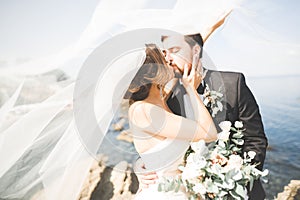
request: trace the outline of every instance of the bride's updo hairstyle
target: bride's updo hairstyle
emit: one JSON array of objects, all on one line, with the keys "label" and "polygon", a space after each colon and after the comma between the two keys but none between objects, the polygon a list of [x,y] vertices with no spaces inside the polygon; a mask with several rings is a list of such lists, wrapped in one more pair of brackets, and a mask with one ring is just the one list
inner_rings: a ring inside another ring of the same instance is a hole
[{"label": "bride's updo hairstyle", "polygon": [[146,44],[146,56],[145,60],[143,64],[138,71],[132,81],[124,97],[125,99],[129,99],[129,103],[130,105],[136,101],[143,100],[148,97],[150,89],[153,84],[158,86],[156,87],[164,87],[173,77],[174,71],[170,70],[162,53],[158,47],[154,44]]}]

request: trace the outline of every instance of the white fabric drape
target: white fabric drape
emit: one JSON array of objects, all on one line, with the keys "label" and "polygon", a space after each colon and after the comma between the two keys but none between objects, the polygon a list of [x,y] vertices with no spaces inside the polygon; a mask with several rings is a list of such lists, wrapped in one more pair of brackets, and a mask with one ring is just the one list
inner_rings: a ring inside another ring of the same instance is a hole
[{"label": "white fabric drape", "polygon": [[[44,101],[39,103],[20,119],[0,133],[0,198],[6,199],[13,198],[25,198],[36,192],[36,188],[40,188],[45,191],[44,199],[77,199],[82,186],[93,160],[93,155],[97,152],[88,152],[78,134],[73,117],[72,110],[74,83],[72,83]],[[59,68],[67,70],[74,69],[74,75],[76,75],[89,54],[99,45],[116,35],[126,31],[141,28],[155,28],[172,29],[177,32],[185,26],[187,33],[190,26],[204,34],[213,24],[237,5],[237,1],[219,0],[168,0],[164,1],[140,0],[121,1],[117,0],[101,0],[90,22],[77,43],[63,50],[60,54],[29,63],[18,68],[9,70],[14,73],[33,74],[44,72],[40,65],[45,65],[45,69],[49,70]],[[111,100],[115,91],[119,91],[118,97],[123,95],[132,77],[144,59],[144,54],[138,51],[116,60],[103,74],[103,78],[99,84],[104,86],[95,91],[95,111],[97,119],[102,122],[100,129],[105,133],[113,116],[114,104]],[[4,121],[7,114],[12,108],[22,88],[21,84],[14,94],[0,110],[0,119]],[[129,71],[133,72],[122,86],[116,81],[124,76]],[[97,151],[97,146],[91,148]],[[117,67],[122,65],[122,69]]]}]

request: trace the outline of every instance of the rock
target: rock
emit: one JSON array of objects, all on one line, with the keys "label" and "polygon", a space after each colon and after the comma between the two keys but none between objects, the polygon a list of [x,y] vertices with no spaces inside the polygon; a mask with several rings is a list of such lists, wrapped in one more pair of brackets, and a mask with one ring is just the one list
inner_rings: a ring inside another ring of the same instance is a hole
[{"label": "rock", "polygon": [[117,137],[118,140],[128,141],[127,142],[131,143],[133,142],[133,138],[130,130],[128,128],[127,130],[123,130]]},{"label": "rock", "polygon": [[79,199],[80,200],[90,199],[92,193],[96,187],[101,178],[100,174],[105,170],[105,160],[107,160],[106,156],[100,155],[98,157],[103,159],[99,161],[99,162],[95,160],[91,167],[90,171],[89,169],[89,174],[86,179],[84,183],[80,194]]},{"label": "rock", "polygon": [[[126,161],[122,161],[116,165],[112,168],[110,167],[106,167],[102,164],[97,165],[95,164],[91,167],[90,174],[87,178],[87,180],[82,188],[82,191],[80,195],[79,200],[88,199],[94,200],[125,199],[133,199],[134,196],[138,189],[138,182],[136,176],[130,170],[130,165]],[[98,168],[102,166],[104,170],[100,170],[99,177],[98,180],[92,172],[99,172]]]},{"label": "rock", "polygon": [[112,125],[112,127],[115,129],[113,130],[119,131],[123,129],[126,122],[127,121],[123,118],[122,117],[119,121]]},{"label": "rock", "polygon": [[129,103],[128,99],[123,99],[121,103],[121,104],[119,112],[120,117],[124,118],[128,118],[128,113]]},{"label": "rock", "polygon": [[[122,161],[113,168],[104,166],[102,160],[99,162],[95,161],[92,166],[89,174],[86,179],[84,183],[80,194],[77,200],[122,200],[122,199],[126,200],[133,199],[138,189],[138,180],[135,174],[130,171],[129,166],[130,166],[126,161]],[[46,199],[44,190],[39,190],[29,199],[32,200]]]},{"label": "rock", "polygon": [[127,177],[126,178],[127,162],[125,161],[121,161],[123,162],[118,163],[114,168],[111,174],[110,180],[113,184],[114,182],[114,195],[116,194],[120,194],[123,190],[124,185],[124,181],[125,181]]},{"label": "rock", "polygon": [[291,180],[289,184],[287,184],[289,185],[284,187],[284,191],[280,193],[278,193],[276,200],[299,200],[300,198],[300,180]]},{"label": "rock", "polygon": [[26,76],[16,75],[9,75],[11,76],[1,75],[0,78],[0,106],[10,98],[17,88],[22,82],[24,79],[24,84],[17,102],[16,105],[32,104],[41,102],[49,97],[64,87],[68,85],[73,82],[65,73],[60,70],[54,70],[43,74]]}]

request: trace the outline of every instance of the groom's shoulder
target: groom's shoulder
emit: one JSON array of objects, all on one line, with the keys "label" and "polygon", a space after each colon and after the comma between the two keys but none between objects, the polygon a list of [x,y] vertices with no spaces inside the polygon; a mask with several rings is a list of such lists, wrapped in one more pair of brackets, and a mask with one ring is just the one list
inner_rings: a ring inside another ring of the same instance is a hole
[{"label": "groom's shoulder", "polygon": [[211,77],[218,77],[218,76],[222,78],[224,81],[229,82],[227,81],[231,82],[235,82],[239,80],[244,77],[243,73],[239,72],[227,71],[211,70],[209,68],[208,73]]},{"label": "groom's shoulder", "polygon": [[221,74],[223,76],[239,76],[244,75],[240,72],[228,71],[224,71],[216,70],[208,69],[208,73],[215,74]]}]

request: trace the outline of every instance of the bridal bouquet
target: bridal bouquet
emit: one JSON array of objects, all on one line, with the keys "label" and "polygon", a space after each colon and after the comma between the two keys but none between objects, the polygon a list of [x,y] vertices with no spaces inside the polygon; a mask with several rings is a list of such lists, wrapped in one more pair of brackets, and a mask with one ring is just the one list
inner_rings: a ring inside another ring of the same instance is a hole
[{"label": "bridal bouquet", "polygon": [[[255,157],[256,153],[252,151],[245,152],[242,157],[240,156],[241,150],[240,145],[244,144],[243,135],[243,124],[240,122],[235,122],[234,127],[231,127],[231,122],[225,121],[218,124],[222,130],[218,135],[218,141],[211,143],[207,146],[203,140],[192,143],[190,149],[187,151],[184,164],[178,167],[182,172],[180,178],[172,180],[168,180],[159,184],[159,190],[166,191],[178,190],[178,188],[183,184],[191,199],[228,199],[248,199],[246,186],[249,184],[251,191],[254,180],[255,180],[268,174],[268,170],[261,171],[256,168],[257,164],[252,164],[251,160]],[[230,144],[229,139],[230,131],[234,132],[233,133]]]}]

